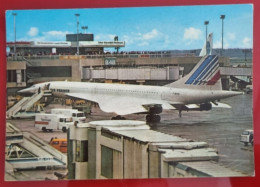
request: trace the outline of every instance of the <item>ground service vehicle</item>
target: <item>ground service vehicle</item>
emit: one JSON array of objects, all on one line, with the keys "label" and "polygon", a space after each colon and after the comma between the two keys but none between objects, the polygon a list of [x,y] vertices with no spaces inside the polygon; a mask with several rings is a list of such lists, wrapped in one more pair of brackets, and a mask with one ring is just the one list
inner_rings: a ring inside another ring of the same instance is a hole
[{"label": "ground service vehicle", "polygon": [[79,111],[75,109],[68,109],[58,108],[54,108],[56,109],[51,109],[51,114],[61,114],[67,117],[71,117],[73,121],[74,123],[74,121],[83,122],[86,120],[85,114],[84,113]]},{"label": "ground service vehicle", "polygon": [[253,144],[253,130],[249,129],[250,130],[245,130],[241,135],[240,142],[244,143],[245,146],[247,146],[250,142],[252,146]]},{"label": "ground service vehicle", "polygon": [[45,132],[50,131],[57,130],[61,130],[64,132],[66,132],[69,127],[69,125],[73,124],[72,120],[73,119],[61,114],[37,114],[35,118],[35,127]]},{"label": "ground service vehicle", "polygon": [[53,147],[57,149],[58,150],[63,153],[67,153],[67,139],[53,138],[52,138],[49,144]]}]

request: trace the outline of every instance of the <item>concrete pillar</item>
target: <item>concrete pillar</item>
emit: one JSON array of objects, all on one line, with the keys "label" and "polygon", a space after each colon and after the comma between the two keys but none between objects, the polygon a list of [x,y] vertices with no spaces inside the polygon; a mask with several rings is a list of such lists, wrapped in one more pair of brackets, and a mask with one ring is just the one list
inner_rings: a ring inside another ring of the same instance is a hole
[{"label": "concrete pillar", "polygon": [[71,137],[70,135],[71,131],[69,130],[72,128],[69,128],[67,132],[67,137],[68,143],[67,148],[68,146],[67,161],[68,175],[68,179],[75,179],[75,162],[73,162],[73,140],[69,138]]},{"label": "concrete pillar", "polygon": [[124,175],[123,177],[123,158],[122,154],[123,156],[122,152],[117,151],[113,150],[113,179],[123,179]]},{"label": "concrete pillar", "polygon": [[101,127],[96,127],[96,179],[101,179],[101,145],[100,141],[101,137]]},{"label": "concrete pillar", "polygon": [[[161,176],[159,177],[164,178],[168,178],[169,177],[168,174],[169,173],[168,168],[168,163],[163,160],[163,158],[161,158]],[[161,157],[163,157],[162,154]]]},{"label": "concrete pillar", "polygon": [[149,162],[148,166],[149,174],[148,178],[159,178],[160,176],[160,167],[159,169],[160,161],[160,154],[157,150],[157,148],[158,147],[150,145],[152,146],[149,146],[149,150],[148,154],[149,154],[148,162]]},{"label": "concrete pillar", "polygon": [[72,81],[76,81],[80,82],[81,80],[81,76],[82,78],[81,73],[82,75],[81,60],[79,59],[75,59],[77,60],[73,60],[71,68],[72,68]]},{"label": "concrete pillar", "polygon": [[97,143],[96,138],[97,140],[96,133],[96,129],[92,128],[89,128],[88,133],[88,179],[96,179],[96,147]]}]

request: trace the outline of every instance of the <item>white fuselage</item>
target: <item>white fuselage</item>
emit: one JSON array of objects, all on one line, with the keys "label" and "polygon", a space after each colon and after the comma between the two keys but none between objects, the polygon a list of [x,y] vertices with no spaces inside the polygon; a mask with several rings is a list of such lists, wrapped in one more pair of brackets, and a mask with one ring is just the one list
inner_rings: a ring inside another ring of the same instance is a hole
[{"label": "white fuselage", "polygon": [[146,98],[166,101],[170,103],[195,104],[204,103],[217,100],[224,98],[233,96],[239,94],[236,92],[217,90],[204,90],[181,88],[176,88],[157,86],[135,85],[118,84],[98,83],[76,82],[62,82],[58,81],[56,82],[50,82],[50,86],[49,88],[52,92],[54,96],[60,97],[64,97],[68,93],[76,93],[100,95],[122,96],[126,97],[137,98]]}]

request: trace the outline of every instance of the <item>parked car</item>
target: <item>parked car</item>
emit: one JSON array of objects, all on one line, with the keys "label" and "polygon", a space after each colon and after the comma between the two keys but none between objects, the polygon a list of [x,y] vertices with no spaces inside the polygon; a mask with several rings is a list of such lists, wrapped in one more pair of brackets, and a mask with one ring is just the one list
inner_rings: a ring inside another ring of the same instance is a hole
[{"label": "parked car", "polygon": [[53,138],[52,138],[49,144],[53,147],[57,149],[58,150],[63,153],[67,153],[67,139]]},{"label": "parked car", "polygon": [[249,129],[247,130],[246,130],[242,133],[240,138],[240,142],[244,143],[245,147],[246,146],[250,143],[252,146],[253,144],[253,130]]}]

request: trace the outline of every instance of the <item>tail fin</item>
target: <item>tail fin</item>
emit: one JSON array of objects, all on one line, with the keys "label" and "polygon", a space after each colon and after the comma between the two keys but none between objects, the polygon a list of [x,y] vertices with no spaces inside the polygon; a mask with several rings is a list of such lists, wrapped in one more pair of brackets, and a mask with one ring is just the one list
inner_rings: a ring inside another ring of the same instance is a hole
[{"label": "tail fin", "polygon": [[208,36],[207,40],[204,45],[203,48],[202,48],[200,53],[199,56],[211,55],[212,54],[213,42],[213,33],[210,33]]},{"label": "tail fin", "polygon": [[166,85],[167,87],[184,88],[198,89],[207,90],[222,90],[221,80],[219,67],[218,56],[214,55],[207,55],[202,58],[189,74],[178,80],[170,84]]}]

